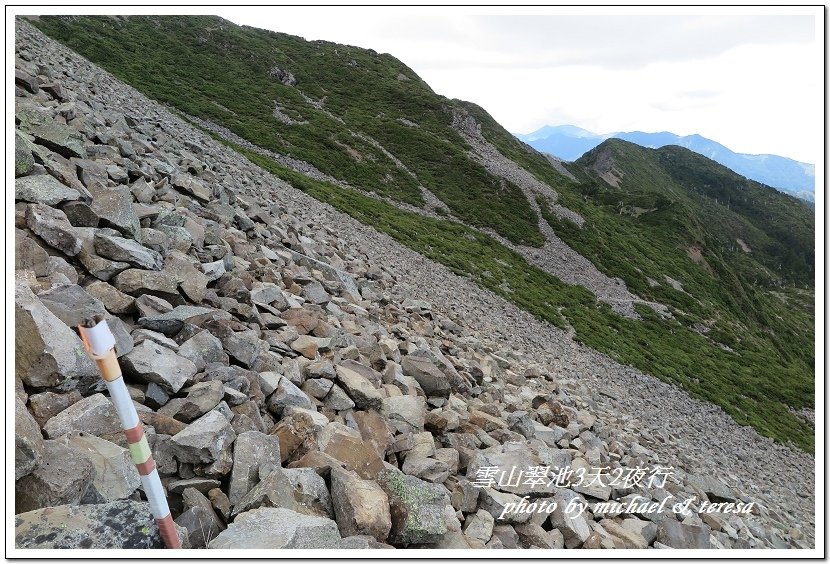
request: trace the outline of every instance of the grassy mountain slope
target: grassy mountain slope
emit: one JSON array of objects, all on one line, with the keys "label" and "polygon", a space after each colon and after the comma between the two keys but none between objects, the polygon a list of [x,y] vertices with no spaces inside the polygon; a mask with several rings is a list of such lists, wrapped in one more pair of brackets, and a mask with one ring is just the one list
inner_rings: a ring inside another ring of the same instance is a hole
[{"label": "grassy mountain slope", "polygon": [[[477,105],[440,97],[398,59],[366,50],[237,26],[215,17],[42,17],[35,25],[148,95],[188,114],[214,121],[256,145],[303,160],[355,190],[312,179],[247,149],[233,147],[291,184],[370,225],[552,323],[575,328],[575,339],[724,407],[738,422],[752,425],[766,435],[813,450],[813,429],[788,410],[813,406],[812,219],[787,201],[770,199],[767,187],[740,183],[726,170],[672,149],[634,151],[627,142],[613,141],[568,167],[577,180],[571,180],[554,169],[546,158],[514,138]],[[619,276],[641,297],[665,303],[672,309],[673,319],[661,319],[648,308],[639,308],[642,321],[621,317],[583,288],[566,285],[477,230],[450,221],[423,217],[367,195],[368,191],[415,206],[423,204],[419,184],[429,189],[469,226],[490,228],[513,242],[539,246],[543,241],[534,211],[517,186],[495,177],[467,156],[465,142],[451,127],[454,107],[464,109],[480,123],[482,134],[505,155],[559,192],[561,202],[587,219],[584,228],[558,219],[541,199],[543,216],[564,240],[611,276]],[[611,187],[593,170],[612,160],[619,186]],[[292,87],[271,75],[275,67],[291,73],[298,81]],[[674,288],[665,275],[682,283],[682,291]],[[737,238],[752,250],[745,253]]]},{"label": "grassy mountain slope", "polygon": [[[319,41],[309,42],[294,36],[235,25],[219,18],[208,16],[182,18],[170,17],[116,17],[44,18],[38,22],[42,29],[155,99],[172,105],[189,114],[217,122],[256,144],[311,163],[322,172],[352,185],[412,204],[422,203],[418,180],[443,200],[456,215],[471,225],[489,227],[516,243],[538,245],[543,242],[533,211],[517,187],[496,178],[466,156],[464,140],[451,128],[452,112],[449,101],[436,95],[414,72],[392,56],[368,50]],[[364,137],[373,138],[418,175],[415,180]],[[275,68],[291,73],[298,82],[292,87],[270,74]],[[274,119],[275,106],[294,124]]]}]

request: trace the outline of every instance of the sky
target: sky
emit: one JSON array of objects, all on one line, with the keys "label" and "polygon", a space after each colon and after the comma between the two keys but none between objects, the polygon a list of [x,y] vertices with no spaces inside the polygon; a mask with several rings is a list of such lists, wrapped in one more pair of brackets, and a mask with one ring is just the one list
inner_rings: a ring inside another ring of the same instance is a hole
[{"label": "sky", "polygon": [[511,133],[528,133],[545,125],[573,124],[600,134],[621,131],[669,131],[682,135],[697,133],[721,143],[737,152],[777,154],[812,164],[823,157],[824,94],[823,25],[820,8],[629,8],[560,9],[408,8],[258,7],[208,10],[236,23],[293,34],[311,40],[322,39],[391,53],[421,76],[439,94],[478,103]]}]

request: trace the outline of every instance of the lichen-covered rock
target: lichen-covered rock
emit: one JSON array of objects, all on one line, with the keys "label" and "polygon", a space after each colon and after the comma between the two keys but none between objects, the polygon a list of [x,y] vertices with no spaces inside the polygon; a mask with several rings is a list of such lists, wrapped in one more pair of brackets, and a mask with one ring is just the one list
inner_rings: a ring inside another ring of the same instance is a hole
[{"label": "lichen-covered rock", "polygon": [[443,487],[391,470],[385,470],[377,475],[378,482],[389,498],[392,526],[388,539],[393,545],[426,544],[438,542],[447,531],[447,525],[444,513],[445,506],[449,504],[449,497]]},{"label": "lichen-covered rock", "polygon": [[33,168],[35,163],[31,147],[32,143],[27,139],[23,135],[20,131],[15,131],[15,178],[29,173]]},{"label": "lichen-covered rock", "polygon": [[149,503],[130,500],[121,500],[103,504],[83,505],[64,505],[40,509],[15,515],[15,547],[23,549],[124,549],[165,548],[152,514]]},{"label": "lichen-covered rock", "polygon": [[74,157],[85,158],[86,154],[83,144],[83,140],[79,132],[72,128],[57,122],[44,113],[35,111],[24,111],[17,114],[20,121],[20,128],[34,137],[35,142],[67,158]]}]

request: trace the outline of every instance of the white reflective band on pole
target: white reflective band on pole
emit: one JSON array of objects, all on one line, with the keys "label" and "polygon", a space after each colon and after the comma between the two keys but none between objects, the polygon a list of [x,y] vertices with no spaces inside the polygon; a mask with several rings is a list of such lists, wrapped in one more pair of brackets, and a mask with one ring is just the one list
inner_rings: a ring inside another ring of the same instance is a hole
[{"label": "white reflective band on pole", "polygon": [[135,428],[139,423],[139,419],[131,397],[127,389],[123,378],[118,378],[112,382],[104,380],[110,394],[110,398],[115,407],[124,430]]},{"label": "white reflective band on pole", "polygon": [[164,491],[157,470],[153,469],[151,473],[145,476],[140,476],[141,481],[145,494],[150,505],[153,515],[158,519],[165,518],[169,511]]},{"label": "white reflective band on pole", "polygon": [[115,339],[107,324],[106,320],[102,320],[92,328],[84,328],[84,332],[90,348],[90,352],[96,356],[102,356],[115,346]]}]

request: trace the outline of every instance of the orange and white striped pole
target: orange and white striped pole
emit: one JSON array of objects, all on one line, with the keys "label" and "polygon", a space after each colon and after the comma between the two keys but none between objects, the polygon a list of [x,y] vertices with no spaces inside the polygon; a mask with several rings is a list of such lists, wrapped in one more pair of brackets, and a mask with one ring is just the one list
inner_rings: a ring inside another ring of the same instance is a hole
[{"label": "orange and white striped pole", "polygon": [[162,538],[167,548],[174,549],[181,548],[181,544],[153,458],[144,430],[125,384],[115,351],[115,339],[106,321],[99,315],[78,327],[80,335],[88,352],[97,365],[114,404],[128,443],[131,457],[137,468],[143,487]]}]

